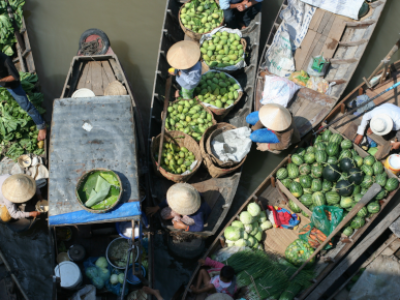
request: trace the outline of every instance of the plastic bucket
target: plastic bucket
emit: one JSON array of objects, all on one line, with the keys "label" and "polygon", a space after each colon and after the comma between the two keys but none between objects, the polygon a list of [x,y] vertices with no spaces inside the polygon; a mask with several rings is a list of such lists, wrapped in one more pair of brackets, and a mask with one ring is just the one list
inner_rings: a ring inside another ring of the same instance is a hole
[{"label": "plastic bucket", "polygon": [[61,287],[65,289],[71,290],[75,290],[79,288],[82,282],[82,274],[79,268],[75,263],[69,261],[65,261],[56,266],[55,271],[55,275],[61,279]]},{"label": "plastic bucket", "polygon": [[390,170],[393,174],[397,175],[400,171],[400,155],[398,154],[392,154],[385,160],[384,165],[386,168]]},{"label": "plastic bucket", "polygon": [[[133,275],[132,268],[133,267],[129,267],[127,273],[128,271],[127,278],[127,282],[132,285],[137,285],[141,284],[141,281],[137,276]],[[146,273],[146,271],[143,265],[141,265],[141,269],[142,275],[145,279]],[[135,269],[137,273],[139,270],[139,264],[137,263],[135,263]]]},{"label": "plastic bucket", "polygon": [[95,93],[91,90],[86,88],[82,88],[77,90],[72,94],[72,98],[87,97],[95,97]]}]

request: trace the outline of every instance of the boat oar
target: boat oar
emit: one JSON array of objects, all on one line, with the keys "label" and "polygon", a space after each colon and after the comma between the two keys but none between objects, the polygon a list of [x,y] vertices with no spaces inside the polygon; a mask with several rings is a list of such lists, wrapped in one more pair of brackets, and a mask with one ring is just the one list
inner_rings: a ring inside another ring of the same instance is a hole
[{"label": "boat oar", "polygon": [[362,198],[353,208],[346,216],[337,226],[327,238],[320,245],[314,252],[303,264],[291,277],[290,280],[291,280],[297,275],[330,241],[362,208],[380,192],[382,188],[379,184],[375,183],[368,189],[366,194]]},{"label": "boat oar", "polygon": [[[356,111],[360,108],[368,104],[377,98],[390,91],[400,86],[400,82],[397,83],[385,90],[380,93],[374,97],[370,99],[366,102],[355,108],[347,112],[340,117],[334,120],[330,123],[328,125],[324,126],[316,131],[315,133],[314,131],[314,135],[316,135],[320,132],[327,128],[336,123],[342,119]],[[383,103],[382,101],[381,105]]]},{"label": "boat oar", "polygon": [[170,93],[172,82],[172,77],[170,74],[166,82],[166,86],[164,104],[162,115],[162,121],[161,134],[159,148],[158,158],[157,171],[159,171],[161,162],[163,147],[164,138],[165,132],[165,124],[167,116],[167,110],[169,103]]}]

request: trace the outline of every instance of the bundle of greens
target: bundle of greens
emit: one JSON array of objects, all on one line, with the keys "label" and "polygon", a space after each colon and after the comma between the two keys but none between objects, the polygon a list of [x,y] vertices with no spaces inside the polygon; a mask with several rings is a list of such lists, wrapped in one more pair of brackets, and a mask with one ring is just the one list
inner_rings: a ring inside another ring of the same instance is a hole
[{"label": "bundle of greens", "polygon": [[14,34],[14,29],[8,14],[7,8],[8,3],[12,9],[14,13],[15,25],[20,29],[22,25],[23,9],[25,2],[24,0],[10,0],[8,1],[0,0],[0,47],[1,51],[11,57],[14,54],[13,47],[16,41]]},{"label": "bundle of greens", "polygon": [[[33,153],[40,156],[44,151],[43,146],[44,146],[43,141],[39,142],[37,140],[38,131],[32,119],[18,104],[7,90],[8,89],[0,87],[0,157],[4,155],[14,160],[24,153]],[[33,92],[36,83],[38,79],[36,75],[21,72],[20,75],[21,85],[27,94],[28,98],[36,108],[41,115],[46,111],[41,106],[43,99],[43,94]]]}]

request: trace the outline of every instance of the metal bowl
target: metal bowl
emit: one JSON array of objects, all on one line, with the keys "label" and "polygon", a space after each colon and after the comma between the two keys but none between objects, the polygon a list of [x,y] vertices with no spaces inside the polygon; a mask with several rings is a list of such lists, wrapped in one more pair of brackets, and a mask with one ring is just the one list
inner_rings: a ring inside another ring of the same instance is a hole
[{"label": "metal bowl", "polygon": [[[125,265],[121,267],[114,265],[114,264],[109,257],[109,252],[112,245],[118,241],[119,242],[125,242],[129,244],[128,240],[124,238],[120,237],[119,237],[110,242],[111,243],[107,246],[106,253],[106,258],[109,264],[113,267],[117,269],[120,269],[125,270],[126,266],[127,265]],[[138,261],[139,253],[138,249],[135,249],[136,253],[136,258],[135,256],[134,262]],[[135,248],[134,244],[132,247]],[[132,265],[131,263],[130,266]]]}]

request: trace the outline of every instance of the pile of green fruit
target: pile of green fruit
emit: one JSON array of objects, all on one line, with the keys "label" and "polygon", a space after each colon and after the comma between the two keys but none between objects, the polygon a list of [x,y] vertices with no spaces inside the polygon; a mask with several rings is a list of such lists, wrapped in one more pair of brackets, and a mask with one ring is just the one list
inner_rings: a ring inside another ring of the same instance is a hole
[{"label": "pile of green fruit", "polygon": [[[196,160],[194,154],[185,147],[180,147],[173,143],[164,143],[163,146],[164,149],[162,155],[161,163],[161,167],[166,170],[170,173],[177,174],[181,174],[189,170],[192,163]],[[158,152],[155,156],[155,161],[158,161]]]},{"label": "pile of green fruit", "polygon": [[[10,1],[0,0],[0,48],[3,53],[9,56],[13,56],[14,52],[13,48],[17,41],[14,32],[19,30],[22,26],[23,8],[25,1],[19,0],[14,0]],[[14,24],[12,23],[8,13],[8,6],[10,6],[13,12],[15,24],[18,28],[14,28]]]},{"label": "pile of green fruit", "polygon": [[235,79],[229,75],[228,75],[223,72],[215,72],[209,71],[203,75],[200,82],[198,86],[195,90],[195,94],[200,101],[211,105],[218,108],[226,108],[234,104],[239,95],[238,91],[240,88]]},{"label": "pile of green fruit", "polygon": [[[18,104],[7,90],[6,88],[0,88],[0,157],[5,156],[15,160],[21,155],[27,153],[33,153],[40,156],[44,151],[43,147],[44,145],[43,141],[38,142],[37,139],[38,131],[32,119]],[[43,99],[43,94],[33,92],[36,83],[38,79],[36,75],[21,72],[20,75],[21,84],[29,99],[35,106],[39,113],[43,114],[45,111],[41,106]]]},{"label": "pile of green fruit", "polygon": [[165,123],[165,127],[169,130],[174,130],[181,131],[193,137],[195,140],[200,141],[201,137],[208,127],[213,126],[212,119],[213,121],[212,114],[207,112],[202,105],[198,104],[196,100],[190,99],[192,100],[179,100],[178,102],[170,103],[168,109],[168,115]]},{"label": "pile of green fruit", "polygon": [[212,0],[194,0],[184,4],[184,5],[180,12],[180,19],[185,28],[197,33],[206,33],[210,31],[215,28],[219,27],[223,20],[223,12],[216,3]]},{"label": "pile of green fruit", "polygon": [[[362,158],[353,148],[353,143],[349,140],[344,139],[340,134],[333,134],[330,130],[326,130],[315,138],[314,145],[305,149],[301,148],[291,157],[292,161],[286,168],[281,168],[277,171],[276,176],[290,192],[312,211],[315,206],[327,205],[341,208],[345,210],[344,217],[361,199],[374,182],[378,183],[382,188],[372,201],[360,210],[343,231],[343,235],[350,236],[354,230],[363,227],[367,218],[380,211],[379,201],[385,198],[388,193],[397,189],[399,184],[398,179],[389,177],[386,173],[384,166],[371,155]],[[302,214],[309,217],[291,200],[288,205],[293,212]]]},{"label": "pile of green fruit", "polygon": [[229,33],[226,31],[219,31],[214,34],[210,40],[205,40],[202,44],[200,49],[201,51],[203,60],[212,68],[215,67],[221,68],[234,65],[245,59],[243,58],[244,51],[243,46],[240,42],[241,38],[238,34],[234,33]]}]

